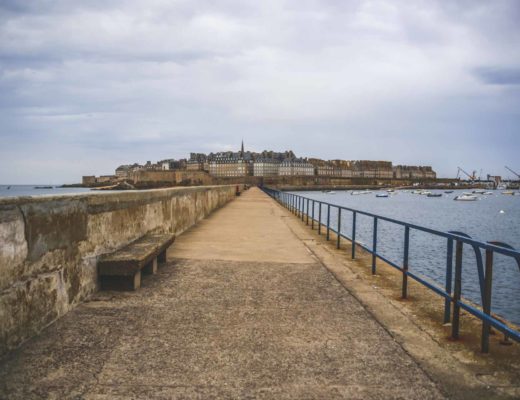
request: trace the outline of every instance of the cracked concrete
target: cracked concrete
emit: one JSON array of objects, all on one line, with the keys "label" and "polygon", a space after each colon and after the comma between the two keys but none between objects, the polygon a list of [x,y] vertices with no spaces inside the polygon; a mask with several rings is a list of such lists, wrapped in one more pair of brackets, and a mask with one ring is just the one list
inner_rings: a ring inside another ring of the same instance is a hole
[{"label": "cracked concrete", "polygon": [[257,189],[252,189],[179,237],[170,252],[170,261],[159,269],[159,275],[144,278],[142,289],[136,292],[100,292],[90,301],[79,306],[23,346],[4,357],[0,363],[0,399],[58,398],[110,399],[115,398],[199,399],[208,398],[323,399],[345,398],[354,399],[440,399],[446,396],[410,355],[324,265],[289,227],[290,214]]}]

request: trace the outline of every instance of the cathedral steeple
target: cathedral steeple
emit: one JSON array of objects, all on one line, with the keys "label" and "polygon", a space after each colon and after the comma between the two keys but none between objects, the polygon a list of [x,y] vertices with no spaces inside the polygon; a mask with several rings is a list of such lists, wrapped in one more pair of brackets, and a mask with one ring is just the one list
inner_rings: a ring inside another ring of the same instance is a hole
[{"label": "cathedral steeple", "polygon": [[244,142],[242,138],[241,149],[241,150],[240,154],[242,159],[244,158]]}]

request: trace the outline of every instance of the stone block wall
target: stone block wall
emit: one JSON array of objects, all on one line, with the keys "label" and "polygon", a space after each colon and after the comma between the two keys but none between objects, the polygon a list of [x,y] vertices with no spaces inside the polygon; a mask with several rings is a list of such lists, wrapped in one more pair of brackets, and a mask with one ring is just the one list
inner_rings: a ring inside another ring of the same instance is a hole
[{"label": "stone block wall", "polygon": [[66,313],[98,289],[96,260],[101,254],[115,250],[150,232],[168,232],[180,234],[200,220],[235,197],[235,185],[163,189],[126,192],[111,192],[65,196],[8,198],[0,200],[0,355],[17,346]]}]

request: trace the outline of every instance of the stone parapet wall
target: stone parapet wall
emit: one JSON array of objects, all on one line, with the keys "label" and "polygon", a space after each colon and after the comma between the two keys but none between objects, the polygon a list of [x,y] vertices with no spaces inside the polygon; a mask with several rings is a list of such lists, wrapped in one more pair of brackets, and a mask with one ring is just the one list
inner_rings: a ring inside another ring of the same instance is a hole
[{"label": "stone parapet wall", "polygon": [[180,234],[200,220],[235,197],[235,185],[161,189],[142,191],[100,193],[83,195],[6,198],[0,200],[0,355],[14,348],[66,313],[98,289],[96,261],[99,255],[115,250],[150,232],[167,232]]}]

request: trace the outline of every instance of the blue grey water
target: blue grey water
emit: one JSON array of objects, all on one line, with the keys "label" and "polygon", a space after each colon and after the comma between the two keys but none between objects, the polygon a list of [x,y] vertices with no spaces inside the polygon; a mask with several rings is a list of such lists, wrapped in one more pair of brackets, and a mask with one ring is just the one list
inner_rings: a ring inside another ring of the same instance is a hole
[{"label": "blue grey water", "polygon": [[[387,198],[376,198],[375,193],[355,196],[345,191],[337,191],[334,195],[315,191],[301,191],[295,193],[309,198],[368,212],[442,231],[458,231],[463,232],[480,241],[502,241],[520,250],[520,196],[503,195],[498,191],[494,191],[492,195],[478,195],[480,200],[472,202],[455,201],[452,199],[463,191],[446,194],[439,198],[435,198],[399,191]],[[515,261],[508,257],[495,254],[494,261],[492,306],[493,312],[514,323],[520,324],[520,268]],[[410,236],[410,270],[437,283],[440,287],[444,287],[446,268],[447,240],[412,229]],[[402,266],[404,247],[404,228],[385,221],[378,220],[378,253]],[[474,252],[465,245],[463,269],[463,296],[481,305],[479,284]],[[366,216],[357,215],[356,238],[371,249],[372,243],[373,219]],[[352,213],[343,212],[341,220],[341,232],[350,237],[352,228]],[[334,208],[331,212],[331,226],[337,227],[337,214]],[[322,216],[326,219],[326,211],[324,207]],[[317,205],[314,215],[318,215]]]},{"label": "blue grey water", "polygon": [[[88,192],[91,190],[88,188],[64,188],[56,187],[52,185],[0,185],[0,198],[6,197],[29,196],[52,195],[64,195],[82,193]],[[37,187],[43,187],[45,186],[51,186],[53,189],[37,189]]]}]

